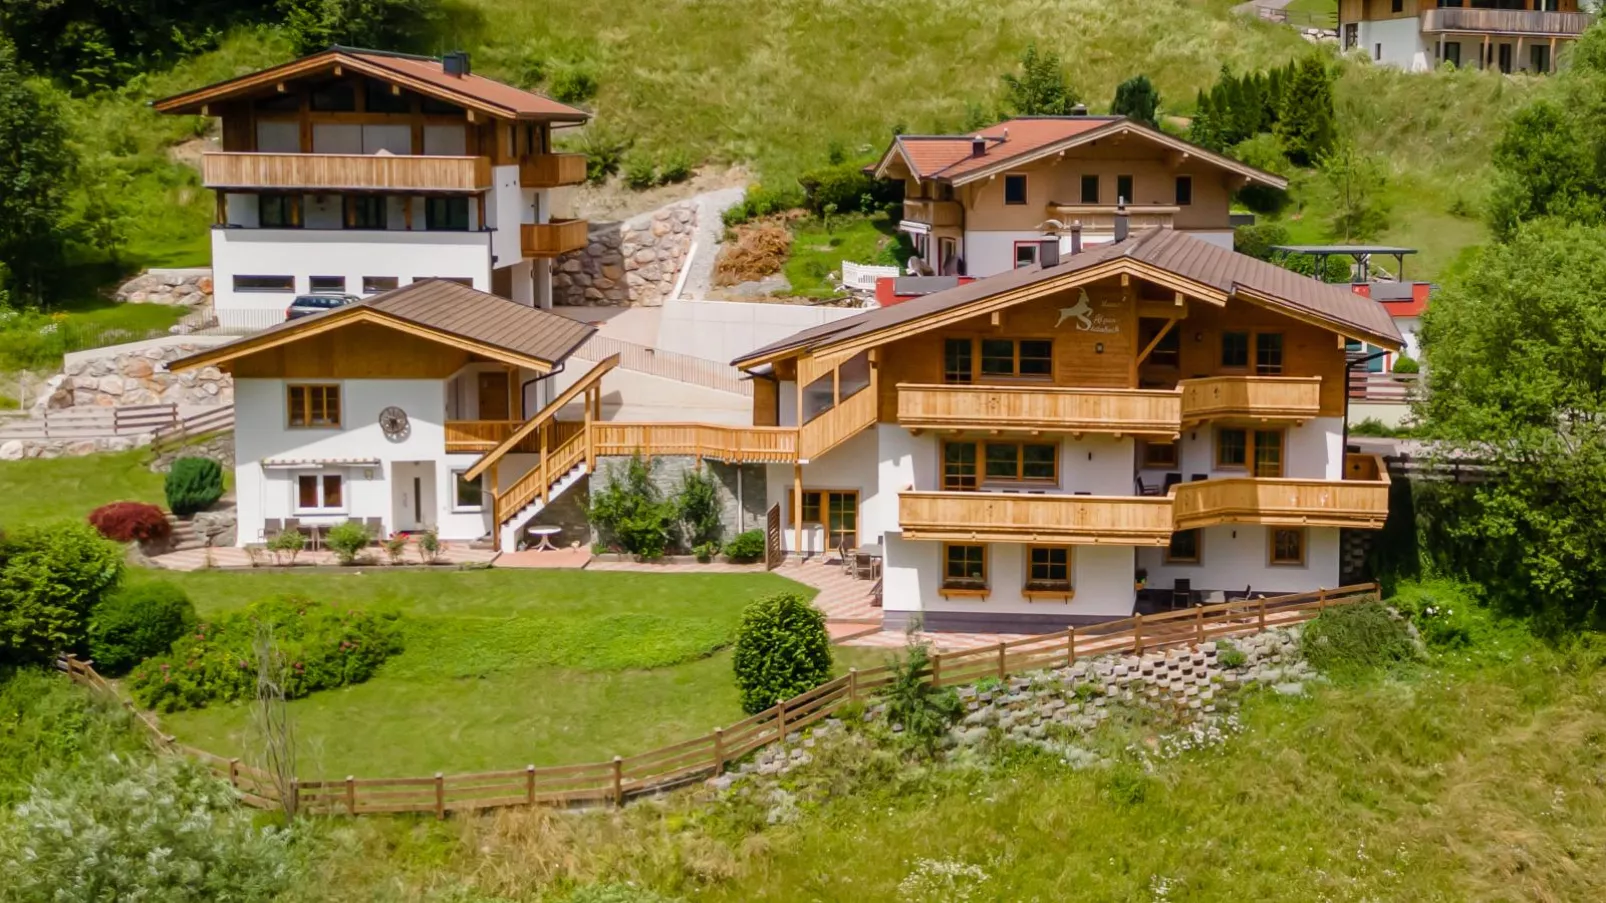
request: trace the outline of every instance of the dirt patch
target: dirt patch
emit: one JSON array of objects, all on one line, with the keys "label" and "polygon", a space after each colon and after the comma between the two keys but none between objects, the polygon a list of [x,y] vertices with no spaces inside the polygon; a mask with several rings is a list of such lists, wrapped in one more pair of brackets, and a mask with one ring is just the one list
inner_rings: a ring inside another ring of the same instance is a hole
[{"label": "dirt patch", "polygon": [[714,286],[729,286],[755,281],[779,272],[789,256],[793,237],[792,233],[783,220],[777,218],[738,226],[731,230],[731,237],[722,247],[715,265]]},{"label": "dirt patch", "polygon": [[639,191],[630,189],[621,176],[615,176],[600,185],[587,184],[575,190],[574,201],[576,216],[593,221],[624,220],[700,194],[725,188],[746,186],[750,177],[748,170],[741,166],[723,167],[710,166],[697,169],[688,181]]}]

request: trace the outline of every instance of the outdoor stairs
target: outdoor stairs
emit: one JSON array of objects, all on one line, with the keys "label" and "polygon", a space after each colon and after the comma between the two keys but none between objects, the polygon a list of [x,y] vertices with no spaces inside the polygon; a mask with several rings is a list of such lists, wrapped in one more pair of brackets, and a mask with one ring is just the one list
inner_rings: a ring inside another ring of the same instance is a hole
[{"label": "outdoor stairs", "polygon": [[168,552],[177,552],[205,548],[205,541],[196,529],[192,517],[181,517],[169,512],[165,512],[165,516],[171,528],[171,538]]},{"label": "outdoor stairs", "polygon": [[548,501],[543,502],[539,494],[529,503],[512,514],[499,525],[501,548],[506,551],[517,550],[519,536],[525,526],[549,504],[591,472],[583,456],[577,464],[550,483],[547,494]]}]

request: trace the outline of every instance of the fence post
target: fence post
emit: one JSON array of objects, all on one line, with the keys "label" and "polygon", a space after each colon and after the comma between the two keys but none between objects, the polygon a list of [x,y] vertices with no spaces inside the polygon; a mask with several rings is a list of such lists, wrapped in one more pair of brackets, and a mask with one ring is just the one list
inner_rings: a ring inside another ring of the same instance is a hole
[{"label": "fence post", "polygon": [[442,773],[437,772],[434,777],[435,801],[435,813],[438,820],[443,820],[445,816],[444,783],[444,777]]},{"label": "fence post", "polygon": [[1067,635],[1068,648],[1067,652],[1067,667],[1071,666],[1076,661],[1076,631],[1074,626],[1067,629]]},{"label": "fence post", "polygon": [[856,701],[858,694],[858,673],[856,668],[850,668],[848,676],[849,680],[848,683],[849,697],[850,701]]},{"label": "fence post", "polygon": [[713,731],[714,761],[714,768],[713,773],[716,778],[723,773],[724,759],[723,728],[717,727]]},{"label": "fence post", "polygon": [[997,644],[998,656],[998,676],[1001,680],[1007,676],[1006,662],[1006,643],[1002,641]]},{"label": "fence post", "polygon": [[940,686],[941,680],[941,670],[940,666],[941,660],[941,652],[934,652],[931,657],[931,684],[934,688]]},{"label": "fence post", "polygon": [[612,775],[614,802],[616,808],[622,808],[624,799],[622,775],[622,757],[616,755],[612,762]]},{"label": "fence post", "polygon": [[1205,636],[1204,627],[1204,610],[1201,604],[1195,604],[1196,618],[1196,645],[1202,645]]},{"label": "fence post", "polygon": [[1266,621],[1266,601],[1263,595],[1258,601],[1258,628],[1259,632],[1265,632],[1267,628]]},{"label": "fence post", "polygon": [[300,812],[300,793],[299,778],[292,777],[290,783],[290,797],[288,810],[289,814],[293,817]]},{"label": "fence post", "polygon": [[1141,655],[1143,651],[1142,630],[1143,617],[1142,613],[1134,613],[1133,641],[1133,646],[1134,654]]},{"label": "fence post", "polygon": [[232,786],[238,788],[239,783],[238,779],[239,771],[239,764],[240,760],[237,758],[231,758],[229,761],[229,779]]},{"label": "fence post", "polygon": [[526,769],[526,798],[527,804],[533,806],[535,802],[535,765],[529,764]]},{"label": "fence post", "polygon": [[775,705],[777,729],[776,741],[783,741],[785,736],[786,718],[786,711],[784,702],[780,702]]},{"label": "fence post", "polygon": [[1325,610],[1327,602],[1327,589],[1324,587],[1318,589],[1318,609],[1319,613]]},{"label": "fence post", "polygon": [[356,800],[354,776],[348,775],[345,781],[345,799],[348,815],[356,815]]}]

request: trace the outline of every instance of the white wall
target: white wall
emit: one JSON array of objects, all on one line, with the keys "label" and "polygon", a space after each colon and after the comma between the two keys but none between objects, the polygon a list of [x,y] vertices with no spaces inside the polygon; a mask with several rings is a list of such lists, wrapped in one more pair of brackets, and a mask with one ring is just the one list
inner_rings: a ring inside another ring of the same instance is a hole
[{"label": "white wall", "polygon": [[[882,519],[886,504],[880,498],[883,489],[879,481],[879,434],[884,430],[898,428],[885,426],[863,431],[803,467],[803,486],[805,490],[857,490],[859,494],[859,535],[861,544],[873,542],[886,525]],[[793,467],[789,464],[773,464],[766,467],[767,506],[780,505],[783,519],[783,549],[797,552],[793,527]],[[818,554],[825,552],[821,527],[805,525],[803,553]],[[877,512],[875,522],[868,519],[868,512]],[[893,500],[894,519],[896,504]]]},{"label": "white wall", "polygon": [[486,195],[486,219],[494,229],[491,242],[491,252],[496,259],[496,266],[506,266],[522,258],[520,223],[534,222],[533,213],[526,201],[527,193],[520,186],[518,165],[492,167],[493,189]]},{"label": "white wall", "polygon": [[1134,548],[1129,546],[1075,546],[1072,550],[1072,585],[1074,596],[1070,603],[1028,599],[1022,594],[1026,576],[1026,545],[1010,543],[988,544],[988,596],[945,599],[940,592],[942,577],[942,542],[905,540],[896,532],[885,536],[883,607],[888,612],[962,612],[992,615],[1123,617],[1132,613],[1134,598]]},{"label": "white wall", "polygon": [[[221,325],[265,327],[278,320],[271,312],[282,312],[296,293],[308,292],[310,276],[345,276],[349,293],[361,294],[363,276],[397,276],[400,285],[431,276],[471,278],[476,289],[490,291],[490,232],[311,231],[300,229],[215,229],[212,234],[215,304]],[[234,275],[295,276],[295,293],[234,292]]]},{"label": "white wall", "polygon": [[757,348],[786,338],[804,329],[863,313],[862,310],[773,303],[754,303],[673,299],[664,301],[656,342],[649,342],[659,348],[726,363]]},{"label": "white wall", "polygon": [[1301,592],[1340,585],[1340,553],[1339,530],[1335,528],[1307,528],[1306,564],[1299,566],[1269,565],[1268,527],[1255,524],[1226,524],[1201,529],[1200,564],[1165,564],[1163,548],[1142,548],[1137,551],[1137,565],[1147,569],[1149,588],[1164,589],[1171,587],[1175,579],[1190,579],[1193,590],[1241,591],[1247,586],[1258,592]]},{"label": "white wall", "polygon": [[[1343,478],[1342,434],[1343,418],[1323,416],[1286,429],[1284,453],[1284,475],[1289,478],[1338,480]],[[1213,478],[1248,475],[1244,469],[1222,469],[1215,466],[1215,442],[1213,426],[1205,424],[1183,432],[1179,439],[1178,466],[1174,468],[1145,468],[1140,471],[1145,484],[1162,484],[1167,471],[1180,472],[1184,481],[1191,481],[1196,474],[1206,474]]]},{"label": "white wall", "polygon": [[1434,66],[1434,48],[1435,36],[1420,34],[1420,21],[1416,16],[1407,18],[1365,21],[1360,22],[1357,30],[1360,49],[1376,62],[1413,71],[1426,71]]},{"label": "white wall", "polygon": [[1404,354],[1420,362],[1422,358],[1420,339],[1420,318],[1415,316],[1394,318],[1394,323],[1401,333],[1404,341]]}]

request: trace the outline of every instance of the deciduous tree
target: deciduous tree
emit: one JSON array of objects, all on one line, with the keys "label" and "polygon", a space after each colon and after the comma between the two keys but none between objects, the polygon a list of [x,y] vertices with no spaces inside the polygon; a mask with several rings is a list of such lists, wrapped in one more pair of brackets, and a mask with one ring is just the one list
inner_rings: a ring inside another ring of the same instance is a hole
[{"label": "deciduous tree", "polygon": [[51,99],[48,88],[24,80],[11,45],[0,36],[0,272],[8,271],[17,288],[15,300],[43,301],[45,286],[55,277],[69,233],[69,196],[75,169],[75,157],[69,145],[70,130],[58,105]]}]

